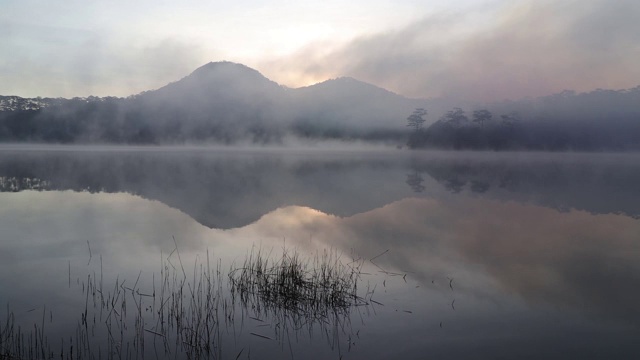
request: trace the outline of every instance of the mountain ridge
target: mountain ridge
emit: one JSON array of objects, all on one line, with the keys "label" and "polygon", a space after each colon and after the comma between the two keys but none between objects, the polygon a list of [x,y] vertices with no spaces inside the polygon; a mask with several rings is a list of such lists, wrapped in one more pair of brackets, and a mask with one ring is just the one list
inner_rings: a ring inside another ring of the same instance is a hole
[{"label": "mountain ridge", "polygon": [[[259,77],[283,89],[290,90],[298,90],[311,89],[337,83],[353,83],[362,85],[371,89],[377,89],[404,99],[430,102],[437,99],[431,98],[419,98],[409,97],[399,94],[380,86],[348,76],[341,76],[324,80],[314,84],[298,87],[291,87],[281,84],[267,77],[259,71],[244,64],[225,60],[220,61],[211,61],[197,68],[185,76],[177,80],[168,83],[160,88],[145,90],[139,93],[126,96],[96,96],[92,95],[86,96],[77,96],[72,98],[58,97],[28,97],[16,95],[0,95],[0,111],[6,111],[23,110],[23,108],[11,106],[21,100],[25,103],[24,110],[35,110],[40,107],[45,107],[47,103],[68,100],[92,101],[102,99],[128,99],[137,97],[145,94],[163,89],[199,74],[210,69],[211,67],[226,66],[234,66],[245,71],[253,73]],[[572,95],[582,95],[600,92],[617,92],[621,93],[630,92],[639,89],[640,85],[626,89],[609,89],[599,88],[584,92],[577,92],[573,90],[564,90],[559,92],[537,97],[528,97],[517,99],[508,99],[498,100],[490,103],[509,103],[525,101],[534,101],[567,94]]]},{"label": "mountain ridge", "polygon": [[396,142],[404,135],[403,119],[417,106],[424,106],[423,100],[411,100],[370,84],[350,78],[333,79],[310,87],[294,89],[283,86],[269,79],[256,70],[242,64],[225,61],[207,63],[184,77],[159,88],[123,98],[106,98],[42,99],[32,102],[8,97],[6,104],[10,111],[0,112],[0,141],[29,141],[75,143],[166,143],[207,142],[227,144],[246,142],[257,144],[283,143],[286,138],[347,139],[361,139],[373,136],[380,140]]},{"label": "mountain ridge", "polygon": [[[637,116],[640,112],[640,87],[624,91],[602,90],[586,93],[565,92],[542,98],[484,104],[459,104],[446,99],[411,99],[371,84],[349,77],[330,79],[307,87],[289,88],[269,79],[258,71],[242,64],[224,61],[207,63],[184,77],[160,88],[124,98],[96,97],[65,99],[0,97],[0,129],[0,141],[24,142],[166,144],[203,143],[232,144],[236,143],[265,144],[284,144],[290,139],[379,141],[398,146],[404,145],[408,139],[407,117],[417,108],[427,108],[424,125],[438,124],[454,106],[469,110],[485,109],[494,114],[495,123],[505,117],[532,124],[536,129],[520,136],[524,149],[539,143],[538,133],[554,140],[538,149],[563,149],[571,146],[566,139],[574,136],[575,128],[592,129],[580,142],[580,149],[620,149],[615,143],[622,138],[614,132],[636,134]],[[477,137],[476,124],[469,121],[463,130]],[[432,131],[423,137],[437,140],[452,131],[436,133]],[[430,143],[449,145],[459,137],[457,133],[439,142]],[[618,140],[600,140],[602,132],[599,127],[607,128],[609,138]],[[635,148],[640,146],[626,136],[624,140]]]}]

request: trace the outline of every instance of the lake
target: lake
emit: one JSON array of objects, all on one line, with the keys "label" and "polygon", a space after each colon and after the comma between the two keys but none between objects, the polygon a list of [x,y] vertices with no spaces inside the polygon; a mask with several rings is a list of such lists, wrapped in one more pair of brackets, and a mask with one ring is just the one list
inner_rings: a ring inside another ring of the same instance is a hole
[{"label": "lake", "polygon": [[[0,154],[0,354],[36,358],[165,358],[424,359],[494,359],[639,358],[640,349],[640,154],[418,152],[371,148],[289,149],[106,147],[3,145]],[[286,262],[307,277],[276,291],[255,285]],[[250,268],[249,278],[238,277]]]}]

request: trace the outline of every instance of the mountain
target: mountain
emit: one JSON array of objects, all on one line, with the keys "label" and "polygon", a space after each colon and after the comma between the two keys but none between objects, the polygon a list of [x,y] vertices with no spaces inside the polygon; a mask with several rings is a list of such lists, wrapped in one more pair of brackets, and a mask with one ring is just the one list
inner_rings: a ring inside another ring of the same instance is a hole
[{"label": "mountain", "polygon": [[297,120],[314,124],[322,123],[326,126],[339,126],[362,130],[371,129],[396,129],[404,127],[406,116],[417,107],[425,106],[428,101],[422,100],[409,99],[373,85],[348,77],[342,77],[292,91],[292,98],[304,111],[299,112]]},{"label": "mountain", "polygon": [[160,143],[212,142],[227,144],[241,142],[264,144],[282,142],[288,137],[354,139],[376,139],[403,143],[405,134],[404,118],[416,107],[426,106],[425,100],[411,100],[377,87],[349,78],[341,78],[298,89],[287,88],[268,79],[257,71],[246,66],[230,62],[212,62],[199,68],[184,78],[160,88],[126,98],[82,98],[32,101],[14,97],[0,98],[0,107],[7,111],[0,111],[0,141],[26,141],[76,143]]},{"label": "mountain", "polygon": [[280,105],[287,89],[265,77],[257,71],[243,65],[227,62],[205,64],[181,80],[171,83],[157,90],[143,93],[136,97],[139,104],[149,107],[176,108],[188,114],[198,110],[219,116],[230,116],[235,114],[239,120],[252,120],[247,118],[248,108],[258,112],[265,111],[264,107]]},{"label": "mountain", "polygon": [[216,141],[228,143],[243,139],[264,143],[276,140],[284,133],[285,122],[281,115],[286,96],[287,89],[268,79],[255,70],[240,64],[228,62],[218,62],[205,65],[197,69],[187,77],[156,90],[143,93],[131,99],[129,107],[147,120],[160,136],[161,140],[190,141]]},{"label": "mountain", "polygon": [[[24,99],[17,97],[0,97],[0,141],[13,142],[174,144],[194,143],[243,144],[281,144],[292,138],[307,139],[373,140],[398,145],[408,143],[412,147],[429,147],[461,149],[525,150],[640,150],[640,88],[625,90],[599,90],[583,94],[567,92],[541,98],[473,105],[456,103],[448,99],[427,100],[409,99],[381,88],[350,78],[338,78],[303,88],[291,89],[271,81],[255,70],[243,65],[230,62],[213,62],[200,67],[184,78],[158,89],[125,98]],[[428,112],[424,126],[429,129],[409,134],[406,118],[417,108],[426,108]],[[472,121],[473,110],[484,109],[493,114],[493,121],[479,123]],[[446,115],[453,106],[465,107],[468,115],[453,122],[448,121]]]},{"label": "mountain", "polygon": [[144,93],[136,98],[136,106],[148,113],[155,113],[156,122],[165,123],[173,121],[180,113],[183,121],[192,121],[201,125],[215,123],[227,133],[234,131],[254,133],[256,129],[265,132],[278,132],[282,135],[292,131],[299,136],[338,137],[342,134],[358,137],[365,133],[378,130],[387,131],[397,131],[403,128],[405,115],[417,106],[424,106],[425,101],[408,99],[378,87],[350,78],[338,78],[307,87],[293,89],[282,86],[268,79],[257,71],[243,65],[229,62],[218,62],[205,65],[186,77],[157,90]]}]

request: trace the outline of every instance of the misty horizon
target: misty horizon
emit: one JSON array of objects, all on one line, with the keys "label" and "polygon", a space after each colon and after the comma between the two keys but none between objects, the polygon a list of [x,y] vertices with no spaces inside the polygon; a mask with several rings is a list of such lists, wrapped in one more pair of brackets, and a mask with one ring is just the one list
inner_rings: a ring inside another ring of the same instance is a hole
[{"label": "misty horizon", "polygon": [[[226,60],[221,60],[217,61],[210,61],[196,68],[184,75],[155,88],[150,88],[142,90],[140,92],[123,95],[108,94],[98,95],[92,93],[84,95],[64,96],[47,96],[40,94],[28,96],[12,93],[6,93],[0,94],[0,98],[7,98],[16,97],[24,99],[71,99],[78,98],[82,99],[95,98],[115,98],[124,99],[138,96],[151,91],[155,91],[177,82],[192,75],[197,71],[208,66],[219,64],[229,64],[244,67],[252,71],[256,71],[259,75],[285,89],[294,90],[302,90],[338,81],[353,81],[371,86],[398,96],[413,100],[442,100],[454,103],[455,101],[470,106],[482,106],[482,104],[497,103],[508,101],[517,101],[537,99],[560,94],[573,93],[577,95],[600,91],[627,91],[636,89],[640,87],[640,80],[637,84],[622,88],[617,88],[602,86],[592,88],[580,91],[570,88],[563,88],[555,92],[542,94],[535,96],[524,96],[518,97],[497,99],[492,101],[479,101],[456,99],[455,95],[446,95],[427,97],[421,97],[407,96],[376,84],[365,81],[349,75],[338,75],[321,80],[310,84],[295,86],[289,86],[271,79],[256,69],[254,69],[245,64]],[[0,112],[6,100],[0,99]]]},{"label": "misty horizon", "polygon": [[0,28],[6,36],[0,43],[0,53],[13,55],[0,61],[0,93],[26,97],[127,96],[163,86],[213,59],[224,59],[248,65],[287,87],[298,88],[343,76],[356,78],[410,98],[453,98],[459,101],[501,101],[543,96],[571,89],[581,93],[601,89],[627,89],[640,85],[640,74],[636,62],[640,45],[637,40],[640,5],[632,0],[608,1],[604,0],[555,2],[548,0],[458,0],[454,1],[434,0],[426,4],[411,1],[354,3],[330,2],[291,5],[282,1],[271,2],[268,7],[253,3],[242,6],[203,3],[193,0],[181,7],[170,4],[119,2],[113,6],[89,3],[81,4],[62,3],[29,5],[29,1],[7,1],[0,17]]},{"label": "misty horizon", "polygon": [[[42,98],[28,99],[0,95],[0,141],[93,144],[111,143],[136,144],[288,145],[330,140],[384,144],[395,147],[483,150],[610,151],[639,150],[640,144],[635,135],[640,132],[640,86],[626,90],[597,90],[586,93],[567,91],[538,98],[488,103],[467,103],[444,99],[410,99],[376,86],[352,78],[344,77],[297,89],[284,87],[248,66],[231,62],[211,62],[192,71],[189,75],[155,90],[146,91],[126,98],[98,97],[63,99]],[[417,109],[421,109],[419,124],[406,123]],[[475,118],[481,112],[487,121]]]}]

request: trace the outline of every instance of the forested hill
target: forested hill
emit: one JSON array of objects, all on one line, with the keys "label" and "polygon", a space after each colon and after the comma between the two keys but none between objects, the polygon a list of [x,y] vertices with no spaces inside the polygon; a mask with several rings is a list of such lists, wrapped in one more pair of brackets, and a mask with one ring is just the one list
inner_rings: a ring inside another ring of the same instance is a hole
[{"label": "forested hill", "polygon": [[220,144],[282,144],[292,139],[380,141],[397,146],[407,145],[411,148],[574,151],[640,150],[640,87],[627,90],[598,90],[580,94],[569,91],[541,98],[480,104],[459,103],[452,99],[410,99],[352,78],[340,78],[297,89],[288,88],[271,81],[255,70],[240,64],[225,62],[216,62],[202,66],[186,77],[161,88],[124,98],[110,97],[93,97],[68,99],[42,98],[27,99],[15,96],[0,96],[0,142],[155,144],[213,143]]},{"label": "forested hill", "polygon": [[451,109],[429,126],[423,126],[424,116],[417,110],[408,120],[408,124],[412,130],[408,142],[408,147],[415,148],[512,150],[573,151],[612,151],[640,150],[640,87],[627,90],[599,90],[579,94],[569,91],[532,100],[508,101],[481,106],[471,107],[470,109],[456,108]]},{"label": "forested hill", "polygon": [[313,86],[297,89],[286,88],[268,79],[256,71],[243,65],[227,62],[216,62],[202,66],[186,77],[159,89],[124,98],[98,97],[66,99],[27,99],[11,96],[0,97],[0,141],[7,142],[107,143],[166,144],[194,142],[227,144],[241,142],[262,144],[282,142],[285,137],[355,139],[384,139],[402,143],[407,135],[403,120],[407,111],[418,106],[426,106],[428,101],[409,99],[363,82],[348,78],[333,79]]}]

